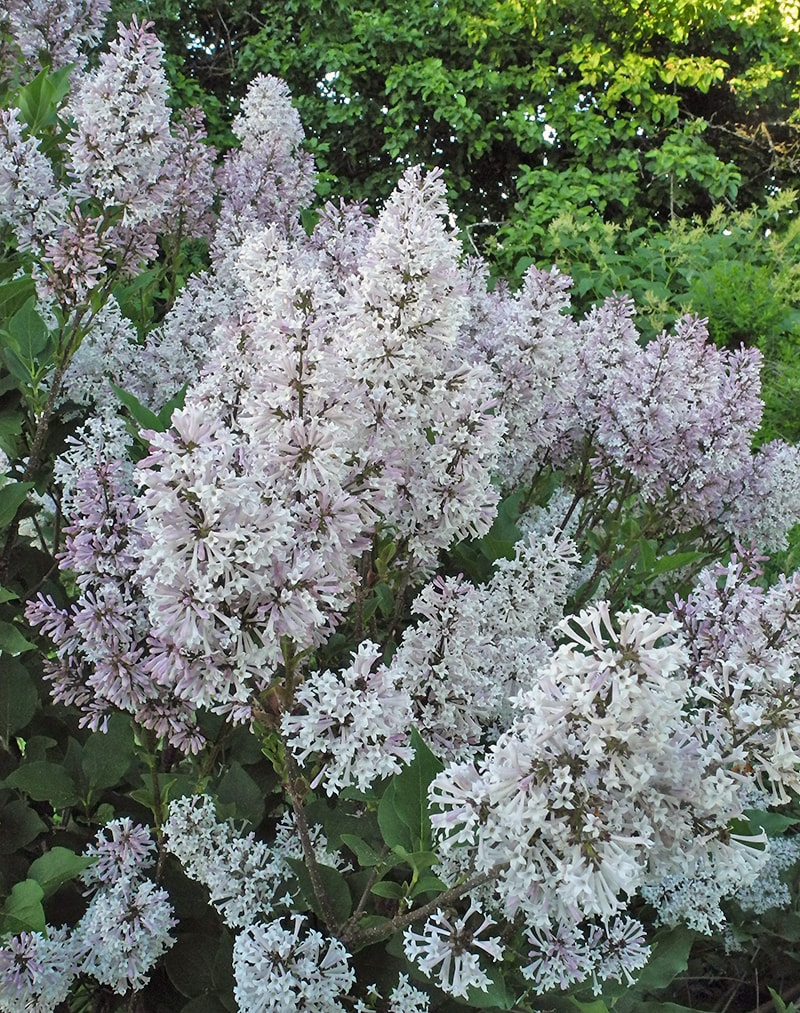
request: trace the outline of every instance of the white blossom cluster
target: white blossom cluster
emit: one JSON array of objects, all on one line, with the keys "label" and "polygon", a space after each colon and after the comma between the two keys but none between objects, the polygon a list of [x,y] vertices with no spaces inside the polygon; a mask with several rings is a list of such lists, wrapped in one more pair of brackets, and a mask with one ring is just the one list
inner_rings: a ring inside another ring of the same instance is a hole
[{"label": "white blossom cluster", "polygon": [[432,978],[435,973],[439,987],[448,994],[466,998],[471,988],[484,992],[491,980],[479,962],[482,955],[496,962],[503,959],[504,948],[499,936],[484,935],[496,922],[471,905],[464,915],[448,917],[445,912],[437,911],[427,919],[421,931],[405,930],[403,940],[405,954],[427,977]]},{"label": "white blossom cluster", "polygon": [[6,1013],[51,1013],[67,998],[78,975],[88,975],[120,995],[142,988],[148,981],[154,965],[175,942],[171,932],[177,923],[166,892],[143,875],[154,863],[155,846],[147,829],[126,818],[112,821],[97,833],[96,841],[84,853],[96,862],[83,872],[83,878],[93,896],[83,916],[72,930],[48,928],[46,933],[23,932],[0,945],[0,1011]]},{"label": "white blossom cluster", "polygon": [[451,859],[444,873],[452,876],[454,868],[497,875],[492,901],[507,916],[521,915],[531,930],[582,932],[586,919],[605,924],[624,914],[629,897],[669,875],[692,875],[710,861],[727,890],[757,874],[762,853],[735,840],[726,843],[729,818],[740,813],[737,777],[719,764],[719,752],[697,732],[688,713],[691,686],[685,672],[689,658],[674,619],[634,608],[612,619],[606,603],[600,603],[561,624],[564,643],[530,674],[530,687],[515,698],[516,720],[480,760],[449,765],[431,784],[432,819],[440,852]]},{"label": "white blossom cluster", "polygon": [[310,674],[295,693],[295,708],[292,713],[282,715],[281,728],[288,746],[300,763],[314,753],[324,765],[312,785],[323,784],[329,796],[348,785],[364,790],[376,780],[399,772],[413,757],[413,750],[409,744],[409,730],[412,725],[411,696],[380,662],[382,652],[378,645],[367,642],[360,645],[349,666],[338,673],[327,670]]},{"label": "white blossom cluster", "polygon": [[318,931],[306,927],[303,915],[294,915],[289,928],[281,918],[264,924],[255,921],[237,935],[233,947],[234,995],[241,1013],[282,1013],[287,1010],[296,1010],[302,1013],[345,1013],[347,1007],[339,1001],[355,984],[355,974],[349,963],[349,955],[339,940],[324,937]]}]

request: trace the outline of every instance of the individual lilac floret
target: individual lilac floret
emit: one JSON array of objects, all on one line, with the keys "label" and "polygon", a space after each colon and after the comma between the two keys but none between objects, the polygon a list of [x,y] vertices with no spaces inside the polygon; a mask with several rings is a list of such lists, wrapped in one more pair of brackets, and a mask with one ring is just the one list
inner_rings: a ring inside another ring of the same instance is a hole
[{"label": "individual lilac floret", "polygon": [[66,929],[49,929],[47,935],[40,932],[25,932],[6,940],[0,947],[0,1012],[5,1013],[50,1013],[67,998],[74,979],[79,971],[79,949]]},{"label": "individual lilac floret", "polygon": [[307,927],[305,916],[295,915],[289,924],[288,919],[251,924],[236,936],[233,949],[234,993],[239,1009],[251,1013],[282,1013],[291,1009],[302,1013],[343,1013],[350,1008],[341,1001],[349,992],[355,982],[355,975],[349,964],[349,955],[342,943]]},{"label": "individual lilac floret", "polygon": [[310,674],[296,692],[294,712],[282,716],[281,727],[288,746],[301,763],[314,754],[323,764],[315,783],[322,783],[328,796],[351,784],[363,791],[376,780],[399,772],[414,756],[408,737],[412,721],[410,696],[380,662],[382,651],[378,645],[366,642],[360,645],[349,667],[338,673],[326,670]]},{"label": "individual lilac floret", "polygon": [[462,917],[448,916],[440,910],[429,917],[419,933],[409,928],[404,931],[403,943],[406,956],[429,978],[436,976],[439,987],[449,994],[466,998],[470,989],[485,991],[492,981],[480,965],[480,955],[489,956],[494,962],[503,960],[503,946],[499,937],[483,935],[489,927],[497,924],[472,905]]}]

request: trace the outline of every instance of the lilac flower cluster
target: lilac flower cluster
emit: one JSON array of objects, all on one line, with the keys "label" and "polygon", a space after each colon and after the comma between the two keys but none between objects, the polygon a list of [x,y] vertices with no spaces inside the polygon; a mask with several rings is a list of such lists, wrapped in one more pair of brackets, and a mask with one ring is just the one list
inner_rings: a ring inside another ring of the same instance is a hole
[{"label": "lilac flower cluster", "polygon": [[[442,873],[455,882],[465,873],[489,873],[497,877],[488,901],[509,919],[521,914],[531,932],[576,940],[590,932],[595,950],[602,935],[610,946],[612,924],[624,914],[628,899],[648,884],[675,872],[686,873],[709,861],[732,889],[732,882],[755,877],[761,853],[727,837],[729,819],[740,812],[737,776],[722,765],[716,744],[703,739],[690,712],[691,682],[686,672],[689,658],[675,619],[636,609],[612,617],[603,602],[560,624],[565,641],[546,661],[527,673],[529,687],[514,699],[517,718],[480,760],[449,765],[433,782],[430,792],[439,851],[449,860]],[[633,947],[630,965],[623,960],[613,978],[642,965],[640,947]],[[530,974],[542,983],[551,981],[550,973],[537,963]],[[582,962],[581,978],[592,974],[592,964]]]},{"label": "lilac flower cluster", "polygon": [[170,933],[176,923],[167,893],[143,876],[154,863],[155,846],[147,829],[126,818],[113,821],[97,833],[96,842],[86,849],[85,855],[97,860],[82,876],[93,896],[84,915],[71,931],[65,927],[39,932],[23,932],[0,945],[0,1010],[4,1013],[27,1011],[49,1013],[66,1000],[78,975],[88,975],[120,995],[144,987],[156,962],[176,942]]},{"label": "lilac flower cluster", "polygon": [[9,35],[9,52],[4,52],[0,45],[0,67],[10,66],[21,59],[27,64],[40,67],[47,66],[54,70],[76,63],[81,70],[86,61],[83,49],[98,43],[101,38],[107,15],[111,7],[111,0],[6,0],[0,16],[0,31]]}]

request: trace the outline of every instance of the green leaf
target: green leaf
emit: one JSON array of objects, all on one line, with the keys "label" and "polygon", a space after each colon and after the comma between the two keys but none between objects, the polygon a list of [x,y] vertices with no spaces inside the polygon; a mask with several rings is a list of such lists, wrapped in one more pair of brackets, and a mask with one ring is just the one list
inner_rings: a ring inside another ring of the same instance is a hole
[{"label": "green leaf", "polygon": [[134,740],[129,716],[124,714],[115,714],[109,719],[106,732],[96,731],[90,735],[82,749],[81,766],[89,787],[93,789],[106,789],[118,784],[130,767],[134,759]]},{"label": "green leaf", "polygon": [[352,851],[356,856],[360,866],[363,868],[374,867],[380,863],[381,857],[378,853],[359,837],[351,834],[344,833],[340,835],[341,842]]},{"label": "green leaf", "polygon": [[749,822],[745,826],[743,833],[757,833],[759,828],[763,829],[769,837],[780,837],[789,829],[800,824],[800,818],[785,816],[778,813],[755,810],[744,810]]},{"label": "green leaf", "polygon": [[36,358],[47,346],[50,334],[47,325],[35,309],[36,299],[32,296],[14,315],[9,322],[7,328],[7,334],[12,343],[15,350],[24,362],[32,363]]},{"label": "green leaf", "polygon": [[128,410],[140,429],[145,429],[159,431],[164,431],[169,428],[169,424],[163,424],[157,415],[145,406],[141,404],[135,396],[110,383],[112,389],[120,401]]},{"label": "green leaf", "polygon": [[27,85],[19,91],[16,97],[16,105],[21,111],[23,119],[32,134],[36,134],[55,121],[58,107],[69,90],[69,73],[72,68],[71,64],[54,72],[44,69]]},{"label": "green leaf", "polygon": [[24,792],[36,801],[48,802],[57,810],[78,804],[80,800],[73,781],[61,765],[43,760],[24,764],[7,777],[5,781],[6,786],[16,788]]},{"label": "green leaf", "polygon": [[10,623],[0,621],[0,654],[10,655],[14,656],[34,649],[36,645],[24,638],[17,627]]},{"label": "green leaf", "polygon": [[653,938],[652,956],[638,976],[636,988],[644,990],[655,990],[667,987],[680,974],[686,970],[691,949],[697,934],[682,925],[674,928],[659,930]]},{"label": "green leaf", "polygon": [[0,914],[0,934],[7,934],[15,935],[23,931],[35,931],[44,932],[46,927],[45,915],[41,902],[44,896],[43,890],[39,883],[32,879],[28,879],[16,884],[7,898]]},{"label": "green leaf", "polygon": [[402,846],[409,850],[414,849],[415,845],[410,829],[398,814],[396,801],[397,793],[395,781],[391,780],[387,786],[378,807],[378,823],[384,842],[392,849],[398,846]]},{"label": "green leaf", "polygon": [[9,855],[21,850],[47,829],[46,825],[37,813],[25,801],[14,799],[6,804],[0,812],[0,855]]},{"label": "green leaf", "polygon": [[35,714],[39,699],[38,692],[29,674],[22,664],[11,658],[4,658],[0,675],[0,740],[8,743],[12,735],[24,728]]},{"label": "green leaf", "polygon": [[706,554],[701,552],[693,551],[676,553],[662,557],[655,562],[650,571],[652,575],[656,575],[668,572],[682,567],[691,565],[704,559]]},{"label": "green leaf", "polygon": [[28,482],[13,482],[0,486],[0,529],[9,525],[13,520],[19,508],[26,499],[28,491],[33,488],[34,483]]},{"label": "green leaf", "polygon": [[258,826],[264,818],[265,808],[264,800],[262,791],[253,779],[249,776],[238,762],[234,761],[220,782],[217,789],[217,799],[223,805],[228,804],[234,806],[236,818],[247,820],[253,826]]},{"label": "green leaf", "polygon": [[415,752],[414,759],[398,774],[391,779],[395,789],[393,804],[398,817],[411,831],[412,846],[409,850],[414,852],[429,851],[431,839],[431,828],[428,799],[428,789],[431,782],[443,769],[443,765],[427,746],[416,730],[412,728],[411,737],[411,744]]},{"label": "green leaf", "polygon": [[22,412],[12,410],[0,413],[0,448],[6,453],[8,457],[13,458],[17,456],[19,441],[24,420]]},{"label": "green leaf", "polygon": [[[339,871],[330,866],[318,865],[317,870],[328,903],[338,924],[343,924],[348,918],[352,910],[352,900],[346,880]],[[287,859],[294,872],[304,899],[319,918],[324,917],[313,888],[310,875],[304,861],[297,859]]]},{"label": "green leaf", "polygon": [[393,881],[379,881],[374,884],[371,889],[372,893],[378,896],[390,899],[399,899],[404,896],[406,889],[404,885]]},{"label": "green leaf", "polygon": [[75,878],[85,869],[94,863],[95,859],[77,855],[69,849],[62,847],[54,847],[33,862],[28,871],[28,878],[36,881],[42,887],[44,899],[51,896],[65,883]]},{"label": "green leaf", "polygon": [[12,317],[34,296],[36,291],[34,281],[29,277],[22,277],[0,285],[0,319],[8,319]]},{"label": "green leaf", "polygon": [[188,933],[181,936],[167,954],[164,962],[168,977],[179,993],[188,998],[197,997],[208,991],[213,990],[213,962],[209,960],[209,954],[215,952],[218,943],[215,937],[198,933]]}]

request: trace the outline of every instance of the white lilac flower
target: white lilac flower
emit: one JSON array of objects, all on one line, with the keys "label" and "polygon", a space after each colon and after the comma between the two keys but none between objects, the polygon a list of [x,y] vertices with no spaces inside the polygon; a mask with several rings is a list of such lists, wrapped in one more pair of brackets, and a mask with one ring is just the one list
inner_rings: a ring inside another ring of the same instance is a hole
[{"label": "white lilac flower", "polygon": [[95,44],[100,41],[107,15],[111,7],[111,0],[5,0],[3,28],[8,30],[27,66],[44,66],[54,70],[76,63],[80,69],[86,62],[80,51],[87,43]]},{"label": "white lilac flower", "polygon": [[291,927],[286,927],[289,920],[250,924],[236,936],[233,947],[234,995],[240,1010],[249,1013],[281,1013],[291,1010],[301,1013],[344,1013],[346,1008],[340,1000],[347,995],[355,982],[355,974],[349,964],[349,954],[339,940],[325,937],[315,930],[305,927],[305,917],[296,914],[291,921]]},{"label": "white lilac flower", "polygon": [[[738,848],[722,846],[730,819],[741,812],[738,796],[739,779],[719,765],[719,752],[701,741],[688,711],[690,684],[685,674],[688,655],[674,619],[638,609],[622,612],[613,621],[606,603],[601,603],[560,624],[565,642],[531,673],[531,687],[516,697],[517,719],[479,762],[450,765],[431,784],[432,820],[442,854],[471,860],[474,872],[496,875],[495,900],[510,917],[519,913],[532,928],[594,916],[607,921],[620,913],[656,868],[664,872],[693,865],[710,853],[718,866],[728,869],[739,863]],[[697,821],[707,828],[703,835],[696,834]]]},{"label": "white lilac flower", "polygon": [[408,737],[412,722],[410,697],[381,662],[382,651],[378,645],[366,641],[359,646],[349,666],[338,673],[327,670],[309,674],[295,693],[295,712],[283,715],[280,725],[288,746],[300,763],[312,756],[318,756],[322,766],[315,783],[323,784],[327,794],[331,795],[351,784],[363,791],[377,779],[399,772],[414,756]]},{"label": "white lilac flower", "polygon": [[571,984],[585,980],[590,974],[593,964],[592,954],[587,946],[585,937],[576,924],[565,922],[552,927],[549,923],[533,928],[528,928],[525,933],[529,946],[527,964],[521,968],[522,974],[533,982],[537,992],[542,993],[555,989],[567,990]]},{"label": "white lilac flower", "polygon": [[415,726],[441,757],[463,760],[473,753],[490,727],[510,723],[510,699],[527,685],[529,671],[549,656],[545,641],[561,613],[576,559],[574,546],[567,538],[556,541],[552,535],[540,538],[530,537],[517,543],[513,560],[498,559],[493,577],[486,585],[475,586],[463,578],[436,578],[422,589],[411,609],[420,619],[406,630],[388,669],[412,696]]},{"label": "white lilac flower", "polygon": [[219,911],[226,923],[233,928],[240,928],[255,920],[272,915],[277,888],[289,872],[282,849],[271,848],[263,842],[256,840],[253,833],[245,835],[237,833],[231,825],[217,820],[212,800],[205,795],[176,799],[170,803],[168,817],[163,828],[165,848],[178,858],[187,876],[202,883],[209,891],[211,902]]},{"label": "white lilac flower", "polygon": [[92,890],[114,886],[120,879],[140,876],[155,864],[156,846],[147,827],[133,823],[129,817],[110,821],[96,834],[96,843],[88,845],[84,852],[85,856],[96,858],[95,862],[81,873],[81,879]]},{"label": "white lilac flower", "polygon": [[406,975],[401,974],[397,984],[388,995],[388,1013],[429,1013],[430,1007],[430,996],[413,986]]},{"label": "white lilac flower", "polygon": [[36,245],[41,246],[55,231],[67,212],[67,195],[56,186],[52,165],[40,148],[39,140],[32,136],[23,138],[23,126],[18,108],[0,109],[0,224],[7,223],[14,229],[21,250]]},{"label": "white lilac flower", "polygon": [[491,980],[480,965],[481,955],[490,957],[495,962],[503,959],[503,946],[499,937],[482,935],[495,922],[472,905],[463,916],[449,915],[439,910],[428,918],[419,933],[408,927],[402,936],[405,955],[429,978],[436,978],[438,984],[446,993],[466,998],[471,987],[484,992]]},{"label": "white lilac flower", "polygon": [[800,840],[796,838],[770,838],[767,851],[767,859],[757,878],[750,883],[743,885],[732,895],[741,908],[758,915],[774,908],[787,908],[791,902],[791,894],[788,883],[781,876],[800,860]]},{"label": "white lilac flower", "polygon": [[139,990],[146,984],[157,961],[176,942],[170,931],[177,924],[167,893],[150,881],[139,882],[129,878],[122,878],[110,888],[99,890],[74,931],[83,951],[81,970],[119,994],[125,994],[130,989]]},{"label": "white lilac flower", "polygon": [[0,1012],[5,1013],[52,1013],[59,1004],[65,1001],[79,969],[78,948],[66,928],[48,930],[47,934],[39,932],[24,932],[5,940],[0,947]]},{"label": "white lilac flower", "polygon": [[123,207],[125,227],[139,226],[153,220],[160,214],[175,184],[164,175],[163,167],[171,148],[167,78],[162,66],[163,46],[149,29],[153,22],[138,22],[135,16],[129,28],[120,23],[118,37],[101,57],[99,67],[84,76],[69,103],[69,112],[75,124],[69,138],[72,173],[79,187],[105,204]]}]

